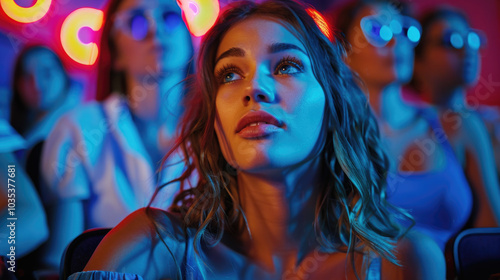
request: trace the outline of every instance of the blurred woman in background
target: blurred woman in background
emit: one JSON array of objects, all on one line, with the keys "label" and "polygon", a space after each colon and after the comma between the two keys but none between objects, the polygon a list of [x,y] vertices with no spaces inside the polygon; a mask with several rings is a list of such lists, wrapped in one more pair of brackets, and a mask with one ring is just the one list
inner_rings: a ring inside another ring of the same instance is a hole
[{"label": "blurred woman in background", "polygon": [[[52,267],[58,267],[64,247],[75,237],[86,229],[97,227],[112,227],[133,211],[148,204],[160,179],[156,178],[155,171],[162,156],[173,146],[175,130],[183,109],[181,105],[185,90],[179,84],[190,71],[189,62],[193,54],[190,34],[182,19],[181,11],[175,0],[117,0],[109,2],[102,36],[100,50],[97,97],[102,100],[82,107],[63,116],[47,140],[42,157],[42,169],[46,188],[43,193],[47,204],[51,233],[49,241],[45,248],[45,262]],[[172,198],[167,195],[162,202],[168,205]]]},{"label": "blurred woman in background", "polygon": [[19,156],[22,163],[34,184],[39,190],[40,174],[40,160],[43,143],[58,120],[66,112],[80,104],[81,98],[81,87],[70,78],[57,54],[47,47],[40,45],[26,46],[19,54],[15,63],[12,87],[13,91],[10,112],[10,123],[26,141],[25,152]]},{"label": "blurred woman in background", "polygon": [[443,252],[447,242],[463,228],[469,218],[472,206],[471,192],[461,166],[455,156],[450,144],[442,135],[442,130],[437,117],[431,110],[412,107],[403,100],[402,85],[411,79],[413,66],[413,49],[418,42],[422,31],[418,22],[399,13],[403,7],[392,1],[365,2],[351,4],[338,11],[337,26],[344,34],[351,47],[346,60],[348,64],[361,78],[372,109],[380,126],[383,141],[391,162],[388,177],[388,200],[395,205],[408,210],[415,219],[415,229],[433,238]]},{"label": "blurred woman in background", "polygon": [[71,108],[75,107],[80,101],[80,91],[72,81],[64,68],[60,59],[52,50],[47,47],[39,45],[35,45],[26,47],[21,51],[17,59],[14,70],[13,87],[13,94],[10,113],[11,112],[10,120],[14,128],[26,139],[28,148],[32,147],[47,137],[55,123],[62,114]]},{"label": "blurred woman in background", "polygon": [[440,122],[444,130],[443,137],[447,138],[452,146],[456,157],[465,172],[474,197],[474,206],[469,226],[478,227],[494,227],[500,225],[500,191],[491,142],[483,122],[478,115],[466,106],[465,97],[466,89],[476,83],[479,76],[480,66],[480,49],[485,42],[481,32],[471,28],[466,16],[461,12],[450,7],[444,7],[430,11],[422,17],[423,36],[421,42],[415,50],[415,75],[411,84],[418,95],[426,104],[431,104],[438,114]]}]

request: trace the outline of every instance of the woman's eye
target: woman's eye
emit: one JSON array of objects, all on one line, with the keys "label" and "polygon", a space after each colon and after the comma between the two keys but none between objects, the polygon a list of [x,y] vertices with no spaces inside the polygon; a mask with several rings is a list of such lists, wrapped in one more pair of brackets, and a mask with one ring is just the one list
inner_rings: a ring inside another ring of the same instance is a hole
[{"label": "woman's eye", "polygon": [[278,70],[278,74],[292,74],[299,73],[300,71],[297,67],[292,65],[286,64],[284,65],[279,66]]},{"label": "woman's eye", "polygon": [[227,83],[241,79],[241,76],[239,74],[232,72],[228,73],[226,73],[222,78],[222,83]]},{"label": "woman's eye", "polygon": [[279,61],[274,74],[277,75],[292,75],[296,74],[301,73],[304,71],[304,67],[302,61],[294,57],[285,57]]},{"label": "woman's eye", "polygon": [[237,67],[233,65],[225,65],[225,66],[214,72],[216,80],[220,84],[225,84],[233,82],[239,80],[243,79],[244,77],[240,69]]}]

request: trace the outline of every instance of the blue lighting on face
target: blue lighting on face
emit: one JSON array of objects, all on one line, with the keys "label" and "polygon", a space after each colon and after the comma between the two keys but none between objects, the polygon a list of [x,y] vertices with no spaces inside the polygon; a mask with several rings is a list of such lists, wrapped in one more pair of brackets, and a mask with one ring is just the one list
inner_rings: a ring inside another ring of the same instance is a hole
[{"label": "blue lighting on face", "polygon": [[380,29],[380,36],[383,40],[388,42],[389,41],[392,39],[393,35],[393,33],[390,27],[385,25]]},{"label": "blue lighting on face", "polygon": [[164,22],[165,24],[164,26],[167,32],[170,33],[172,32],[182,24],[182,19],[180,15],[174,12],[168,12],[163,15]]},{"label": "blue lighting on face", "polygon": [[414,26],[412,26],[408,28],[407,35],[408,39],[412,42],[415,43],[419,42],[420,38],[421,38],[421,34],[418,28]]},{"label": "blue lighting on face", "polygon": [[450,42],[453,47],[457,49],[461,49],[464,45],[464,43],[463,39],[461,35],[457,33],[453,33],[450,38]]},{"label": "blue lighting on face", "polygon": [[481,45],[481,41],[479,36],[477,33],[471,32],[470,32],[467,37],[468,37],[467,40],[469,45],[472,49],[477,50],[479,49]]}]

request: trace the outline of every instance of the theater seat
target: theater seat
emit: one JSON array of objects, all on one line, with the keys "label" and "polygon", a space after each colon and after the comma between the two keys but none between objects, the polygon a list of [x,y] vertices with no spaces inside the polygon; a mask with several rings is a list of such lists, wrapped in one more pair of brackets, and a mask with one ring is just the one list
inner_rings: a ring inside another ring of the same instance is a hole
[{"label": "theater seat", "polygon": [[61,261],[60,272],[60,279],[63,280],[67,279],[73,273],[82,271],[95,250],[101,241],[104,237],[111,229],[109,228],[97,228],[95,229],[91,229],[84,232],[74,239],[66,248]]},{"label": "theater seat", "polygon": [[479,280],[483,279],[487,280],[494,275],[500,273],[500,228],[474,228],[472,229],[468,229],[460,233],[457,237],[454,244],[454,257],[458,278],[459,279],[470,279]]}]

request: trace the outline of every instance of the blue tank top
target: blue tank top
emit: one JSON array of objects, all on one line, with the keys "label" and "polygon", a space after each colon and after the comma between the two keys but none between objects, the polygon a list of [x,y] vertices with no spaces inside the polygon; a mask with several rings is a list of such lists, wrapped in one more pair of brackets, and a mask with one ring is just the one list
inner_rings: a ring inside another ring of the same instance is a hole
[{"label": "blue tank top", "polygon": [[[427,172],[398,172],[388,179],[387,195],[388,201],[394,205],[409,211],[416,223],[414,229],[428,235],[436,242],[443,252],[448,241],[461,230],[469,218],[471,213],[473,200],[471,191],[461,166],[457,159],[451,146],[446,137],[437,117],[433,112],[421,110],[420,115],[427,120],[436,138],[434,142],[444,149],[445,161],[444,167],[439,170]],[[408,222],[402,221],[404,225],[409,226]]]}]

